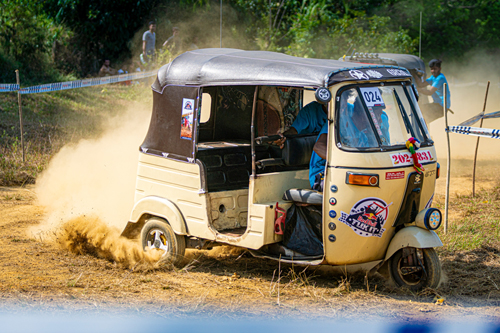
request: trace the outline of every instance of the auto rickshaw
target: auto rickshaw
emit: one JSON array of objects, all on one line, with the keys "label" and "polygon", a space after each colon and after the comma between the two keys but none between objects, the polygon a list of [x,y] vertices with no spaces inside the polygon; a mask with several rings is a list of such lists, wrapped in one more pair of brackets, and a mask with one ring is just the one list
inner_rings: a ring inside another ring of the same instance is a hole
[{"label": "auto rickshaw", "polygon": [[[360,270],[368,272],[387,269],[396,285],[416,290],[426,287],[437,288],[441,275],[441,266],[434,248],[443,245],[435,231],[441,224],[441,211],[431,207],[439,167],[434,146],[418,106],[416,92],[407,69],[398,66],[363,65],[335,60],[307,59],[267,51],[247,51],[220,48],[195,50],[184,53],[160,69],[153,85],[153,110],[149,130],[140,148],[135,194],[135,204],[122,234],[126,237],[140,239],[144,250],[163,251],[162,260],[180,265],[186,248],[206,249],[223,243],[248,249],[254,256],[305,265],[332,265],[351,271]],[[312,190],[309,175],[309,164],[319,133],[300,133],[286,137],[282,147],[274,144],[293,124],[302,107],[311,102],[325,105],[327,133],[326,160],[323,175],[323,191]],[[364,142],[353,140],[363,132]]]}]

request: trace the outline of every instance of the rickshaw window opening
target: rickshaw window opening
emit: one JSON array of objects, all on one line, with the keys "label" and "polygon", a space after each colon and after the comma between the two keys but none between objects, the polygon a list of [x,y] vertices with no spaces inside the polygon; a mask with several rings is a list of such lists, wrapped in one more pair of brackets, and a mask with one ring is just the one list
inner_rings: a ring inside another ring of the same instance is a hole
[{"label": "rickshaw window opening", "polygon": [[415,107],[411,98],[408,91],[408,85],[404,85],[403,88],[404,91],[407,99],[410,105],[412,112],[412,116],[415,117],[416,122],[425,141],[427,142],[428,140],[427,134],[422,125],[420,118],[417,113]]},{"label": "rickshaw window opening", "polygon": [[393,91],[396,98],[397,103],[403,119],[407,132],[407,133],[411,134],[412,137],[415,137],[415,133],[413,131],[413,127],[412,129],[411,124],[407,116],[406,110],[405,110],[403,105],[396,90],[394,88]]}]

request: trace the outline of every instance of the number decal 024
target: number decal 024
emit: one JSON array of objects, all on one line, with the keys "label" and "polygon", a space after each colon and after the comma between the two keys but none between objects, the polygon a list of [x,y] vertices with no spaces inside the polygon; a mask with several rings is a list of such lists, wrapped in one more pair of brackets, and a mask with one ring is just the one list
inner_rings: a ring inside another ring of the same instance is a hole
[{"label": "number decal 024", "polygon": [[369,87],[367,88],[360,88],[361,94],[364,100],[367,107],[380,106],[385,106],[382,96],[378,87]]}]

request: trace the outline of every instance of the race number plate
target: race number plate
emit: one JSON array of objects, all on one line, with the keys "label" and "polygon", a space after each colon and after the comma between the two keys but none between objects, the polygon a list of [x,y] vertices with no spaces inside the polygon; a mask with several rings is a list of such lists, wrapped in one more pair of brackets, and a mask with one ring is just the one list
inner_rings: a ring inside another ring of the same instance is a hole
[{"label": "race number plate", "polygon": [[360,90],[367,107],[380,106],[385,106],[384,102],[381,95],[380,90],[376,87],[371,87],[367,88],[360,88]]},{"label": "race number plate", "polygon": [[[399,153],[392,154],[390,155],[393,167],[394,166],[402,166],[413,165],[413,161],[410,153],[408,152],[397,152]],[[428,150],[424,150],[420,151],[417,151],[416,154],[418,158],[419,163],[424,163],[428,162],[435,161],[435,159],[432,155],[432,153]]]}]

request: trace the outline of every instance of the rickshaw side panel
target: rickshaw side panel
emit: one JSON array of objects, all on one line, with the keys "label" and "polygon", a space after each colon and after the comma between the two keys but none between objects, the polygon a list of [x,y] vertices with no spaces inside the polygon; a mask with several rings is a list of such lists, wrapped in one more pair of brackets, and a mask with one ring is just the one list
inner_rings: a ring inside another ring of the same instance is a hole
[{"label": "rickshaw side panel", "polygon": [[187,235],[187,229],[185,220],[180,211],[173,202],[164,198],[156,196],[146,196],[136,202],[131,213],[130,222],[128,223],[138,223],[144,214],[152,215],[166,219],[176,234],[183,235]]},{"label": "rickshaw side panel", "polygon": [[[206,194],[202,193],[200,170],[199,164],[184,162],[148,154],[140,153],[136,185],[135,202],[149,196],[156,196],[165,198],[173,203],[180,211],[187,225],[187,234],[198,237],[208,239],[215,239],[214,232],[208,227],[208,211]],[[135,212],[134,215],[143,215],[139,212]]]},{"label": "rickshaw side panel", "polygon": [[285,191],[291,188],[310,188],[309,179],[309,170],[307,169],[301,170],[260,174],[253,180],[254,186],[250,204],[272,204],[283,200],[282,198]]},{"label": "rickshaw side panel", "polygon": [[[356,153],[342,151],[331,144],[329,148],[329,165],[335,165],[328,168],[325,180],[323,215],[324,219],[323,234],[325,253],[325,259],[329,264],[340,265],[359,263],[385,259],[386,251],[397,229],[393,226],[400,210],[409,176],[415,171],[412,166],[408,166],[397,168],[387,166],[391,164],[391,152],[367,153]],[[361,211],[372,204],[379,208],[384,221],[381,229],[371,228],[364,231],[355,228],[358,224],[356,219]],[[429,176],[424,176],[418,211],[424,209],[430,202],[434,192],[436,163],[432,163],[424,166]],[[375,174],[379,176],[379,185],[372,187],[346,184],[347,172],[370,174]],[[428,147],[431,152],[435,156],[434,147]],[[333,231],[330,227],[332,221],[336,225]],[[336,186],[336,192],[332,192],[332,185]],[[353,169],[352,165],[359,165],[360,168]]]}]

